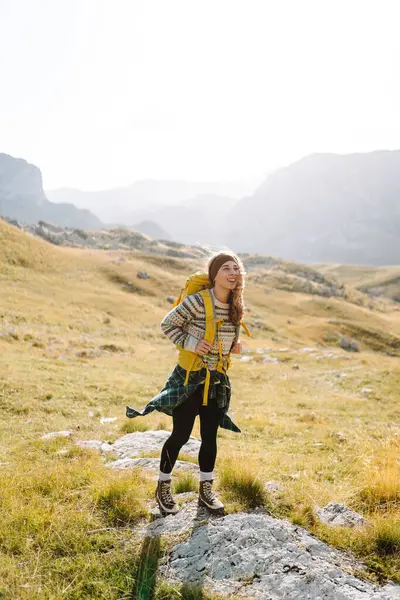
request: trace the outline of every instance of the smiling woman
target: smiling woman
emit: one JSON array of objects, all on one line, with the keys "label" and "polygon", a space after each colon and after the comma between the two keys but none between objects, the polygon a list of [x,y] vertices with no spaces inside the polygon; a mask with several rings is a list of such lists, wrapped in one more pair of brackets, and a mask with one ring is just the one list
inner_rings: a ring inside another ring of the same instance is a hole
[{"label": "smiling woman", "polygon": [[165,316],[161,324],[163,331],[180,350],[178,363],[160,393],[151,400],[141,412],[129,407],[126,414],[131,418],[157,410],[173,416],[173,430],[163,447],[161,454],[159,480],[156,492],[156,500],[163,514],[176,514],[178,507],[171,493],[171,474],[181,448],[189,440],[197,414],[200,419],[201,444],[199,452],[200,482],[199,503],[213,513],[224,513],[224,506],[212,491],[217,450],[217,432],[219,426],[235,432],[241,432],[228,416],[231,392],[230,381],[227,374],[230,362],[230,353],[240,353],[239,331],[243,312],[244,267],[239,258],[232,253],[220,253],[213,257],[208,264],[208,274],[195,274],[199,280],[198,293],[187,294],[180,303]]}]

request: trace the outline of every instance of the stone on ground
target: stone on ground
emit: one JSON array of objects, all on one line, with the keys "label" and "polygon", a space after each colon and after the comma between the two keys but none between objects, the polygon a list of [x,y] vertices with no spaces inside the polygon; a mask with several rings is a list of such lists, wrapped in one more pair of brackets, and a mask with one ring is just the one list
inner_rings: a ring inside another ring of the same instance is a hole
[{"label": "stone on ground", "polygon": [[[99,440],[86,440],[76,442],[80,447],[95,449],[104,454],[112,451],[116,456],[116,460],[107,464],[107,466],[113,469],[123,469],[139,467],[151,469],[159,468],[159,458],[141,458],[142,454],[156,451],[161,453],[162,446],[166,440],[170,435],[170,431],[160,430],[155,431],[135,432],[126,435],[118,439],[112,444]],[[197,456],[199,451],[201,442],[196,438],[191,436],[188,442],[182,447],[181,452],[190,456]],[[193,472],[199,471],[197,465],[184,461],[179,461],[176,465],[177,470]]]},{"label": "stone on ground", "polygon": [[[114,470],[121,470],[135,468],[141,468],[159,472],[160,458],[150,458],[142,457],[140,458],[122,458],[109,462],[106,466]],[[195,464],[190,462],[177,460],[174,467],[174,473],[185,472],[198,473],[198,466]]]},{"label": "stone on ground", "polygon": [[352,511],[343,504],[334,502],[331,502],[322,508],[317,507],[316,513],[318,517],[322,522],[332,526],[346,526],[351,527],[364,525],[366,522],[365,518],[360,514]]},{"label": "stone on ground", "polygon": [[70,430],[66,430],[62,431],[56,432],[51,432],[43,435],[41,439],[52,439],[56,438],[61,437],[65,438],[72,437],[74,432]]}]

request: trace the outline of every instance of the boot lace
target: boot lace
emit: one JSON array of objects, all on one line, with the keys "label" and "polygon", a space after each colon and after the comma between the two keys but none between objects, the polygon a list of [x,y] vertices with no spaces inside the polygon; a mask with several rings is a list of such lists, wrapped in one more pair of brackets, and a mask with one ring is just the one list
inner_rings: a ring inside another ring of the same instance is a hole
[{"label": "boot lace", "polygon": [[174,504],[174,499],[171,492],[170,483],[168,482],[162,482],[161,487],[161,496],[163,501],[169,504]]},{"label": "boot lace", "polygon": [[207,481],[203,482],[203,494],[207,501],[209,502],[213,502],[216,498],[214,493],[212,491],[212,486],[211,482]]}]

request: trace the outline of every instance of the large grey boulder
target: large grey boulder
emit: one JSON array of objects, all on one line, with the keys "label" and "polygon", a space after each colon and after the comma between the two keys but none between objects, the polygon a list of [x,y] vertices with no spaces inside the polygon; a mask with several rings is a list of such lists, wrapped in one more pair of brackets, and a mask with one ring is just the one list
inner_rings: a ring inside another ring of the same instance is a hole
[{"label": "large grey boulder", "polygon": [[186,540],[174,545],[167,560],[160,566],[160,574],[172,583],[186,582],[200,585],[214,593],[227,594],[236,598],[244,597],[266,600],[393,600],[398,597],[399,586],[389,585],[381,588],[352,575],[352,570],[363,571],[363,566],[358,561],[332,548],[315,538],[304,529],[285,520],[279,520],[264,514],[232,514],[222,518],[202,519],[193,515],[194,507],[186,508],[176,517],[159,518],[147,528],[147,534],[156,537],[169,531],[181,535],[185,527],[185,510],[186,514],[186,532],[191,532]]}]

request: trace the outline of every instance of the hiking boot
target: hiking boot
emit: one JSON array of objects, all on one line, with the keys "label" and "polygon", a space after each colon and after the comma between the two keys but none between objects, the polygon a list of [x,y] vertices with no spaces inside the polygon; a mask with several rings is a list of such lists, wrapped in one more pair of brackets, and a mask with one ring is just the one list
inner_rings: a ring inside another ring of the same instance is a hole
[{"label": "hiking boot", "polygon": [[222,502],[218,499],[212,491],[213,480],[200,481],[198,505],[203,506],[212,513],[219,514],[224,514],[224,506]]},{"label": "hiking boot", "polygon": [[179,510],[178,506],[172,495],[171,490],[171,480],[166,481],[158,481],[155,497],[160,510],[164,514],[176,514]]}]

